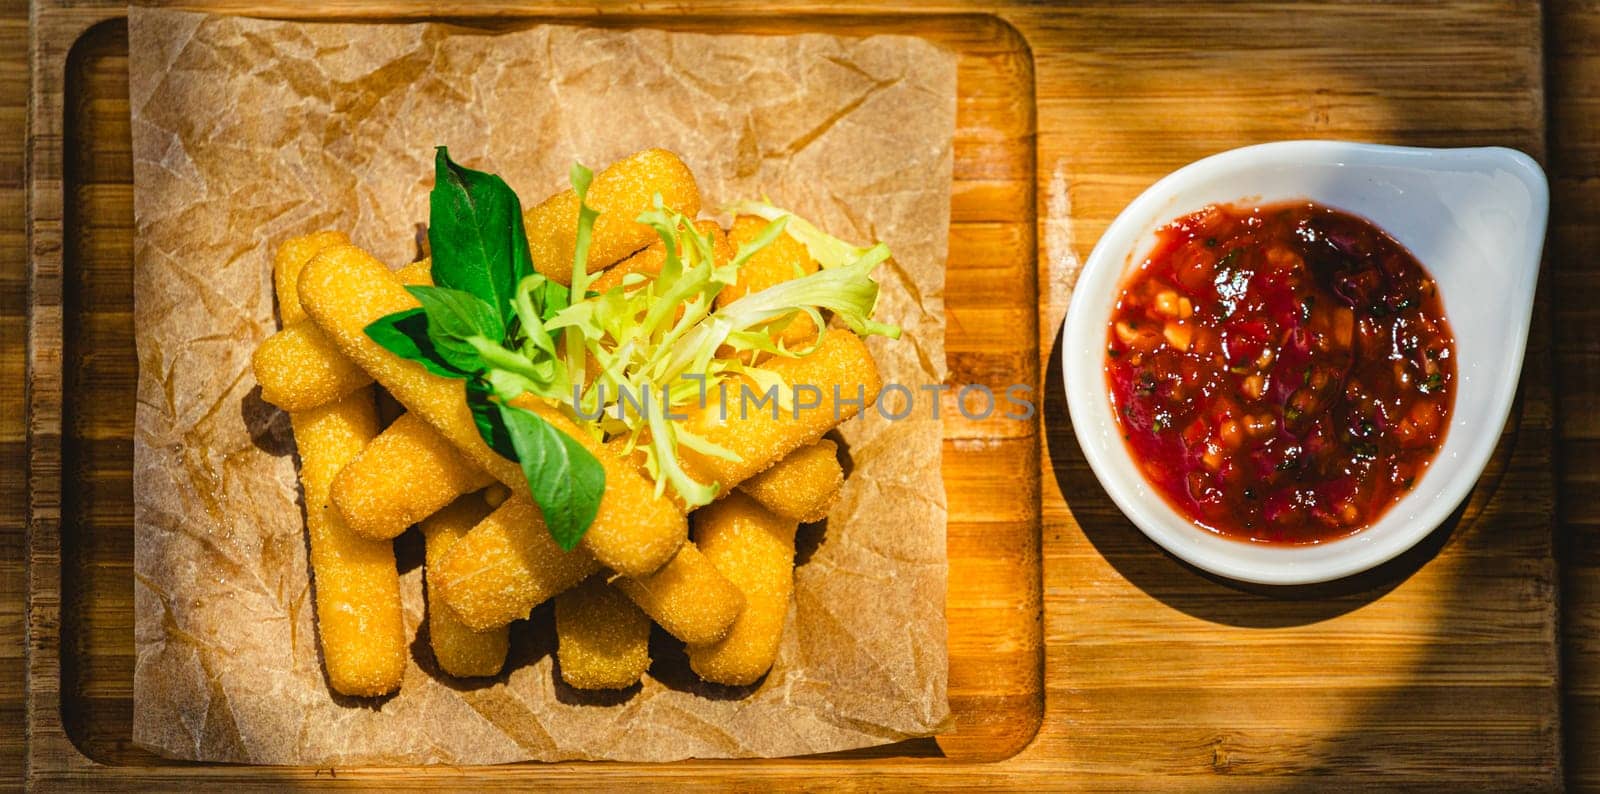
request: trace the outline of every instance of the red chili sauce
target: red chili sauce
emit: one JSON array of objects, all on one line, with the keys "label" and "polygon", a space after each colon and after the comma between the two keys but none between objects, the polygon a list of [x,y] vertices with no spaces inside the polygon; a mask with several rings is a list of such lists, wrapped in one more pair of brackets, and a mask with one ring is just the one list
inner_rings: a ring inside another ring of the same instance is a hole
[{"label": "red chili sauce", "polygon": [[1453,340],[1435,283],[1411,254],[1379,228],[1364,219],[1302,201],[1261,207],[1213,206],[1175,221],[1161,231],[1152,253],[1126,280],[1110,326],[1106,372],[1121,431],[1145,476],[1178,510],[1205,528],[1234,539],[1281,544],[1310,544],[1351,534],[1374,522],[1411,488],[1438,452],[1449,424],[1456,377]]}]

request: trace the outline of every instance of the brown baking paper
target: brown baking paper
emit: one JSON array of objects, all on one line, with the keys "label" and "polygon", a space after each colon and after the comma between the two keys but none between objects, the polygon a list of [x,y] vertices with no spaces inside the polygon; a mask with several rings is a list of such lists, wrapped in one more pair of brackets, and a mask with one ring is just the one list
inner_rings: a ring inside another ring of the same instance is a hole
[{"label": "brown baking paper", "polygon": [[[134,8],[130,13],[130,67],[137,221],[135,305],[140,371],[135,449],[137,653],[134,740],[160,754],[183,759],[280,764],[457,764],[566,759],[665,760],[806,754],[888,743],[946,728],[945,501],[940,472],[940,424],[919,386],[944,380],[943,270],[947,246],[956,79],[953,56],[917,38],[755,37],[543,27],[490,31],[437,24],[307,24]],[[285,415],[261,402],[248,362],[254,346],[275,330],[270,253],[287,236],[336,227],[395,268],[415,258],[418,225],[426,220],[436,143],[466,165],[502,174],[528,205],[562,188],[574,159],[597,168],[644,147],[678,151],[698,177],[708,207],[765,194],[848,240],[888,242],[896,260],[881,269],[880,317],[904,327],[903,339],[869,341],[886,379],[920,395],[910,418],[891,423],[874,411],[842,428],[853,472],[825,528],[802,529],[794,602],[776,666],[760,685],[736,690],[698,683],[671,640],[653,641],[654,668],[641,686],[610,697],[577,692],[555,683],[549,607],[516,626],[508,672],[491,681],[454,681],[437,672],[420,625],[424,612],[419,543],[398,541],[412,654],[402,690],[388,699],[356,700],[331,696],[320,663],[291,433]]]}]

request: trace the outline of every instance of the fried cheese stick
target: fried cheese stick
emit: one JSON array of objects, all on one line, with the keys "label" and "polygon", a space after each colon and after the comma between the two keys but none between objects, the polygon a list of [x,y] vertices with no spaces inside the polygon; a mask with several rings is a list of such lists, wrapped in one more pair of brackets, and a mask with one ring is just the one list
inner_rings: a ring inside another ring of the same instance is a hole
[{"label": "fried cheese stick", "polygon": [[[559,553],[535,507],[519,496],[502,506],[501,511],[521,500],[525,513],[497,519],[499,511],[474,530],[440,563],[440,587],[444,600],[472,627],[489,627],[524,617],[536,606],[574,583],[599,565],[580,548],[555,561],[554,555]],[[739,592],[684,540],[673,560],[654,573],[637,579],[619,578],[612,583],[679,639],[721,636],[741,607]],[[635,465],[618,457],[619,444],[614,443],[592,450],[607,468],[608,488],[614,466],[638,473]],[[580,555],[585,567],[554,570],[558,562],[569,562]],[[558,423],[567,421],[558,416],[550,418]]]},{"label": "fried cheese stick", "polygon": [[593,556],[581,548],[565,553],[550,536],[536,506],[525,496],[514,496],[496,509],[442,553],[436,563],[430,562],[430,587],[437,590],[438,602],[447,606],[463,624],[475,631],[487,631],[527,617],[535,606],[574,586],[601,569]]},{"label": "fried cheese stick", "polygon": [[558,643],[557,656],[562,679],[572,687],[585,690],[621,689],[637,683],[650,665],[648,645],[651,621],[639,608],[620,592],[605,583],[605,575],[596,575],[555,598],[555,618]]},{"label": "fried cheese stick", "polygon": [[389,539],[400,535],[408,527],[435,513],[462,495],[484,488],[493,480],[486,472],[463,457],[459,451],[421,418],[410,413],[400,416],[339,473],[333,484],[332,498],[348,525],[363,536],[375,539]]},{"label": "fried cheese stick", "polygon": [[328,496],[335,474],[377,434],[377,419],[371,390],[361,389],[325,406],[289,414],[301,461],[300,473],[306,507],[312,576],[315,592],[318,632],[329,683],[335,691],[351,696],[376,696],[395,691],[400,685],[406,658],[406,640],[398,577],[392,543],[361,538],[347,527]]},{"label": "fried cheese stick", "polygon": [[[464,382],[428,373],[420,364],[399,358],[366,336],[364,327],[383,316],[420,305],[382,264],[355,246],[326,248],[303,270],[299,284],[302,306],[338,349],[368,372],[411,412],[424,419],[474,463],[526,500],[530,489],[519,465],[493,451],[482,439],[465,400]],[[606,485],[596,517],[583,540],[583,546],[609,568],[627,575],[644,575],[655,571],[670,560],[687,535],[686,517],[667,500],[655,496],[653,484],[632,467],[609,454],[564,416],[538,400],[517,401],[590,449],[605,469]]]},{"label": "fried cheese stick", "polygon": [[282,243],[275,253],[273,267],[274,289],[279,301],[279,313],[282,326],[286,328],[300,322],[307,317],[300,305],[296,286],[300,270],[318,251],[330,246],[351,243],[348,237],[344,232],[328,230],[290,238]]},{"label": "fried cheese stick", "polygon": [[741,687],[755,682],[770,669],[777,654],[793,588],[796,521],[773,514],[743,494],[736,493],[694,512],[695,542],[707,560],[744,594],[745,606],[724,638],[714,643],[687,646],[691,668],[702,680]]},{"label": "fried cheese stick", "polygon": [[[263,341],[252,354],[252,366],[265,401],[287,411],[304,410],[325,404],[372,382],[372,377],[344,355],[305,315],[300,305],[297,284],[286,293],[280,285],[280,312],[284,317],[284,328]],[[430,261],[424,260],[397,270],[395,275],[404,285],[431,285]],[[275,262],[275,281],[281,273],[292,272],[297,275],[302,268],[280,267]],[[300,319],[290,324],[291,305]],[[295,250],[305,251],[305,245]]]},{"label": "fried cheese stick", "polygon": [[[736,282],[724,288],[716,297],[715,305],[718,309],[752,292],[759,292],[782,282],[817,272],[820,266],[802,243],[787,234],[779,234],[773,241],[745,261],[739,270]],[[817,327],[811,317],[803,312],[795,312],[776,337],[790,348],[811,342],[816,337]],[[770,223],[756,216],[741,215],[736,217],[728,235],[731,246],[736,250],[741,246],[753,242]]]},{"label": "fried cheese stick", "polygon": [[801,523],[820,521],[825,518],[841,490],[845,475],[837,457],[837,446],[832,440],[824,438],[796,450],[766,470],[744,481],[737,487],[775,515]]},{"label": "fried cheese stick", "polygon": [[[586,195],[586,204],[600,213],[595,220],[586,263],[590,273],[617,262],[660,238],[653,228],[637,221],[640,214],[653,209],[654,196],[660,194],[665,206],[692,218],[700,211],[701,197],[691,172],[676,154],[662,149],[648,149],[616,161],[595,175]],[[571,188],[553,196],[523,214],[533,264],[545,276],[564,285],[571,284],[580,201]]]},{"label": "fried cheese stick", "polygon": [[471,494],[456,501],[422,521],[420,527],[425,539],[425,568],[428,595],[427,616],[431,648],[440,668],[450,675],[458,677],[496,676],[504,666],[509,646],[509,630],[504,626],[479,632],[465,625],[439,598],[436,583],[439,561],[454,544],[487,515],[489,508],[478,494]]},{"label": "fried cheese stick", "polygon": [[692,542],[685,541],[672,561],[654,574],[637,578],[617,577],[610,583],[627,596],[669,633],[688,644],[706,644],[724,637],[744,606],[744,597],[737,587],[718,571]]},{"label": "fried cheese stick", "polygon": [[685,471],[699,483],[719,482],[725,491],[762,472],[798,448],[818,440],[827,431],[873,404],[882,385],[877,366],[864,342],[849,330],[831,329],[823,333],[813,354],[798,358],[771,357],[761,366],[776,373],[795,392],[794,410],[786,410],[771,403],[757,405],[764,392],[747,380],[733,381],[707,393],[706,405],[687,408],[683,426],[704,440],[733,452],[737,460],[707,455],[684,446],[678,452]]},{"label": "fried cheese stick", "polygon": [[[320,643],[329,684],[338,693],[355,696],[375,696],[394,691],[400,685],[405,663],[405,630],[392,544],[363,539],[352,532],[332,505],[329,494],[334,477],[377,433],[378,422],[372,393],[357,383],[342,391],[344,397],[289,414],[298,449]],[[283,323],[292,327],[304,321],[296,287],[297,274],[314,255],[327,246],[349,242],[344,233],[327,231],[291,238],[279,247],[274,258],[274,284]]]}]

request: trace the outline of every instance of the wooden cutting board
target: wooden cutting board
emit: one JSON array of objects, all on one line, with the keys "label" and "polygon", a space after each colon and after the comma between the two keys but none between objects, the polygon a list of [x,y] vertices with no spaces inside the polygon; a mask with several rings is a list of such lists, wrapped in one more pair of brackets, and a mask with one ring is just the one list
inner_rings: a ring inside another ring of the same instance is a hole
[{"label": "wooden cutting board", "polygon": [[[974,313],[947,338],[953,379],[1040,378],[1045,433],[947,427],[947,490],[951,504],[952,702],[962,726],[953,736],[835,758],[664,765],[522,765],[484,769],[337,770],[384,787],[434,788],[442,784],[552,787],[675,782],[793,788],[835,784],[1092,788],[1164,785],[1284,788],[1283,774],[1316,774],[1324,784],[1418,783],[1555,788],[1560,778],[1548,320],[1540,302],[1517,410],[1488,471],[1457,520],[1412,557],[1353,583],[1292,593],[1247,592],[1207,579],[1164,556],[1120,516],[1089,472],[1067,426],[1056,344],[1076,267],[1115,212],[1153,180],[1188,161],[1233,146],[1286,138],[1323,137],[1431,145],[1505,144],[1539,154],[1544,140],[1539,8],[1530,4],[1460,2],[1423,9],[1382,4],[1010,7],[984,17],[961,5],[900,11],[791,4],[761,8],[806,16],[744,18],[742,5],[612,9],[583,23],[661,25],[733,32],[816,29],[840,33],[892,30],[930,36],[963,53],[950,300]],[[125,303],[131,271],[125,77],[125,35],[115,3],[40,3],[33,31],[34,91],[30,134],[33,297],[30,319],[29,780],[66,786],[240,784],[263,788],[331,781],[329,770],[182,766],[143,754],[128,743],[131,631],[127,474],[132,358],[111,355],[131,329]],[[541,6],[356,2],[322,4],[320,14],[360,18],[556,14]],[[278,16],[306,13],[286,2],[194,6]],[[1000,465],[1040,472],[1031,483],[997,475]]]}]

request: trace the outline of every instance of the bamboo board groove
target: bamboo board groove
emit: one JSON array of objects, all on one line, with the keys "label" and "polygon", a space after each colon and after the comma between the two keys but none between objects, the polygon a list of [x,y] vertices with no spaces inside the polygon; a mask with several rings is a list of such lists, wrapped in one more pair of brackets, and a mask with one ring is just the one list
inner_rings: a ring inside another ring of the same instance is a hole
[{"label": "bamboo board groove", "polygon": [[[391,788],[654,785],[695,782],[750,788],[1007,786],[1091,789],[1162,786],[1283,790],[1287,774],[1314,774],[1321,785],[1434,783],[1496,788],[1557,788],[1562,779],[1554,554],[1550,301],[1540,300],[1517,411],[1486,474],[1453,525],[1412,557],[1371,577],[1286,598],[1236,590],[1181,567],[1132,530],[1090,476],[1066,424],[1056,338],[1075,267],[1122,204],[1171,168],[1220,149],[1277,138],[1338,137],[1428,145],[1504,144],[1542,153],[1545,115],[1539,7],[1485,0],[1416,7],[1381,4],[1170,6],[1110,3],[1055,8],[1005,7],[999,13],[1026,41],[1020,49],[979,17],[952,18],[941,35],[963,53],[961,113],[994,119],[990,128],[961,125],[952,221],[952,294],[974,296],[968,315],[952,300],[949,354],[953,382],[1029,376],[1041,380],[1045,435],[983,425],[947,425],[946,458],[974,464],[946,479],[951,511],[952,698],[969,734],[872,753],[755,763],[515,766],[475,770],[341,770],[337,778]],[[122,13],[112,4],[42,4],[33,31],[33,373],[29,649],[30,780],[67,787],[237,785],[263,789],[332,783],[327,771],[171,765],[126,745],[126,662],[88,654],[69,672],[50,664],[51,640],[77,608],[76,636],[103,637],[131,631],[131,606],[93,587],[132,555],[114,544],[71,549],[77,595],[47,542],[60,518],[127,527],[125,472],[112,465],[76,480],[85,499],[57,504],[49,487],[63,472],[47,453],[58,421],[77,418],[79,461],[116,460],[120,434],[99,410],[64,416],[37,388],[74,353],[40,343],[39,328],[74,327],[82,350],[116,342],[130,320],[112,311],[76,318],[53,295],[105,307],[117,291],[53,269],[71,229],[43,207],[126,207],[126,153],[101,144],[127,132],[112,102],[89,102],[99,132],[75,165],[62,134],[65,53],[95,21]],[[667,6],[585,20],[765,32],[814,21],[826,4],[784,3],[805,18],[723,18],[745,7],[709,2],[686,21]],[[336,17],[527,14],[526,7],[344,1],[317,12]],[[78,261],[127,262],[132,251],[108,211],[79,218]],[[869,6],[828,29],[924,32],[932,19]],[[102,359],[68,402],[103,404],[132,388]],[[1006,98],[1007,90],[972,90],[973,69],[1029,71],[1028,102]],[[958,625],[1008,608],[1017,619],[962,640]],[[1591,215],[1552,236],[1552,246],[1597,240]],[[1043,469],[1033,482],[1006,480],[990,467],[1022,460]],[[1592,278],[1559,265],[1560,290],[1593,295]],[[88,704],[87,721],[57,730],[67,697]],[[984,537],[995,526],[1016,528],[1042,502],[1037,531]],[[985,308],[1025,289],[1032,312]],[[207,6],[270,14],[283,5],[208,2]],[[1593,457],[1593,420],[1568,448]],[[1575,736],[1567,756],[1575,774],[1590,767]],[[95,67],[116,70],[116,35]],[[1593,334],[1576,336],[1579,354],[1596,355]],[[1573,544],[1581,562],[1595,557],[1593,540]],[[1564,34],[1576,50],[1592,40],[1576,29]],[[1014,142],[1036,128],[1023,158]],[[1593,383],[1567,402],[1593,399]],[[81,179],[61,185],[63,165]]]}]

